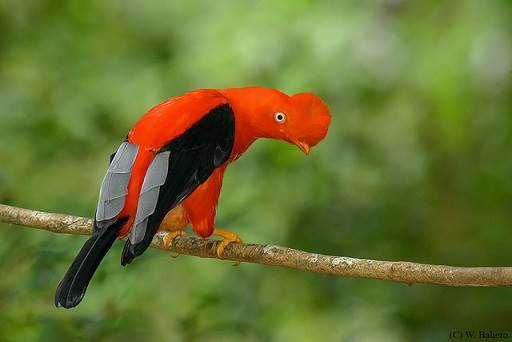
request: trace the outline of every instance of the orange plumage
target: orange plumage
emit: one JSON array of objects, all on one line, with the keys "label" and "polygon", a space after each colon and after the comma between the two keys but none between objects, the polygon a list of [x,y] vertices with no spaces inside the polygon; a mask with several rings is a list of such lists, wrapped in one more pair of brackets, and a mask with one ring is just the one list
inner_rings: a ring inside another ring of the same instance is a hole
[{"label": "orange plumage", "polygon": [[215,215],[225,170],[229,164],[238,159],[257,138],[270,138],[293,143],[306,153],[326,136],[330,122],[330,114],[327,106],[319,97],[307,92],[289,96],[277,90],[258,87],[248,87],[216,90],[210,89],[193,91],[158,104],[147,112],[129,133],[127,139],[115,154],[101,188],[93,235],[85,244],[59,286],[56,296],[56,305],[68,308],[76,305],[81,301],[92,275],[116,237],[129,236],[123,251],[122,264],[127,265],[147,248],[158,228],[173,231],[181,231],[189,222],[197,235],[207,237],[213,234],[225,237],[218,247],[219,256],[223,253],[225,246],[231,242],[240,241],[238,235],[215,227]]},{"label": "orange plumage", "polygon": [[[301,93],[291,97],[277,90],[254,87],[220,90],[197,90],[168,100],[152,108],[145,114],[128,135],[128,141],[139,145],[144,148],[144,153],[137,158],[129,185],[129,193],[125,207],[120,216],[126,216],[130,218],[119,233],[120,237],[128,234],[135,215],[140,191],[146,170],[153,156],[163,145],[184,132],[213,108],[221,104],[228,103],[232,106],[235,116],[235,142],[230,159],[217,170],[183,202],[189,221],[197,234],[203,237],[209,237],[213,230],[216,207],[221,188],[224,171],[228,164],[235,160],[258,138],[272,138],[286,141],[295,144],[300,148],[307,151],[325,137],[330,123],[330,115],[326,104],[318,97],[310,93]],[[285,122],[277,123],[274,116],[278,111],[286,114]]]}]

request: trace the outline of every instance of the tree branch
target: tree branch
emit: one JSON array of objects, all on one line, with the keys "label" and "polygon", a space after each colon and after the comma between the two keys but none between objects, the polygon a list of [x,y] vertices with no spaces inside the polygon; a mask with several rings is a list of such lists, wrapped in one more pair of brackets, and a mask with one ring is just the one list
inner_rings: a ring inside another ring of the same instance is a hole
[{"label": "tree branch", "polygon": [[[423,283],[453,286],[481,286],[485,287],[506,286],[512,286],[512,267],[457,267],[441,265],[433,265],[399,261],[382,261],[316,254],[279,246],[236,243],[232,243],[226,247],[223,258],[227,260],[285,267],[305,271],[338,276],[342,277],[367,278],[400,282],[409,284],[418,283]],[[46,230],[57,233],[89,235],[92,231],[92,220],[87,218],[28,210],[0,204],[0,222]],[[180,254],[191,255],[206,258],[219,258],[216,254],[216,241],[192,237],[176,237],[170,250]],[[163,249],[162,237],[167,233],[157,233],[150,247]]]}]

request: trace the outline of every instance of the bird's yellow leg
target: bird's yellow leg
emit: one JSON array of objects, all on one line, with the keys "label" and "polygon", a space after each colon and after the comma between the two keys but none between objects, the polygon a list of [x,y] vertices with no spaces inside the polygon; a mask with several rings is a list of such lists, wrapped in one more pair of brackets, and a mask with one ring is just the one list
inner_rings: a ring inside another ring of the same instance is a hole
[{"label": "bird's yellow leg", "polygon": [[242,241],[239,235],[233,232],[224,229],[216,228],[215,228],[212,234],[212,235],[222,237],[223,239],[217,244],[217,248],[216,250],[218,257],[222,258],[226,246],[234,242],[241,243]]},{"label": "bird's yellow leg", "polygon": [[[158,231],[165,231],[167,234],[163,238],[163,246],[166,250],[170,248],[174,239],[178,236],[186,236],[186,233],[184,231],[188,223],[188,219],[184,208],[180,205],[168,212],[161,223]],[[180,256],[178,254],[172,257]]]}]

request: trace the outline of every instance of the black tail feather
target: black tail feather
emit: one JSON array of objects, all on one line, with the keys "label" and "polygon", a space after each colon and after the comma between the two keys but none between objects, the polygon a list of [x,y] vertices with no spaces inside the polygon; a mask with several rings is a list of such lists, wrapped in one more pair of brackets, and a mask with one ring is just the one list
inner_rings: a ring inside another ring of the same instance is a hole
[{"label": "black tail feather", "polygon": [[94,273],[104,257],[113,244],[117,237],[117,232],[120,226],[119,221],[110,227],[95,232],[86,242],[78,254],[57,288],[55,298],[55,305],[58,307],[70,308],[74,307],[80,303],[86,291],[88,285]]},{"label": "black tail feather", "polygon": [[122,266],[126,266],[132,262],[134,258],[140,255],[146,250],[149,245],[151,241],[151,240],[146,241],[142,241],[141,243],[135,245],[131,243],[129,239],[128,239],[125,244],[122,253],[121,260],[121,264]]}]

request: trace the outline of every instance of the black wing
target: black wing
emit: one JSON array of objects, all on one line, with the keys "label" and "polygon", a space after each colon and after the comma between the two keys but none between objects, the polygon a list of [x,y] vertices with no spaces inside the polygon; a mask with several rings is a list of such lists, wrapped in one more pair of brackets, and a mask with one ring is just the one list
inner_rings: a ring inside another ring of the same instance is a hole
[{"label": "black wing", "polygon": [[[174,139],[161,149],[155,160],[159,164],[151,177],[156,180],[155,186],[149,186],[147,190],[148,200],[144,203],[139,203],[138,216],[140,211],[150,213],[142,221],[141,229],[134,224],[132,232],[124,247],[121,261],[122,265],[127,265],[137,256],[141,254],[148,248],[162,221],[167,213],[179,204],[193,192],[199,185],[206,181],[216,168],[229,159],[234,143],[235,122],[233,110],[228,104],[223,104],[213,109],[199,121],[180,136]],[[167,173],[162,175],[158,173],[167,167]],[[165,158],[165,162],[156,159],[160,156]],[[153,205],[151,197],[158,198]],[[141,202],[144,194],[141,194]],[[131,238],[138,235],[138,238]],[[159,177],[162,181],[158,182]]]}]

